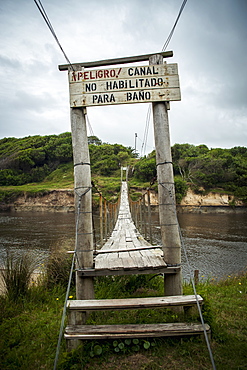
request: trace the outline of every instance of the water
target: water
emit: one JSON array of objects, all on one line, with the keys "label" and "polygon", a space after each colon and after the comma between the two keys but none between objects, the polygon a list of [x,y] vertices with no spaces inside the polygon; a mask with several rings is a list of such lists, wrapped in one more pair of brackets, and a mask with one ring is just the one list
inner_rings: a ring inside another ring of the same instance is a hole
[{"label": "water", "polygon": [[[198,269],[201,277],[218,279],[229,276],[246,270],[247,264],[247,214],[180,214],[179,221],[183,237],[183,241],[189,261],[192,270]],[[184,277],[189,278],[189,270],[187,265],[184,251],[182,250],[183,273]]]},{"label": "water", "polygon": [[[183,243],[186,250],[192,272],[197,268],[200,272],[200,277],[218,279],[244,271],[247,266],[247,214],[179,214],[179,221],[183,238]],[[64,248],[74,250],[75,232],[75,227],[74,214],[68,213],[33,213],[25,212],[11,213],[0,213],[0,260],[5,254],[7,249],[17,252],[21,250],[29,251],[39,259],[40,263],[44,262],[51,250]],[[184,251],[182,249],[182,255],[183,275],[186,280],[190,279],[189,269],[186,260]],[[153,219],[156,242],[160,244],[160,239],[157,214],[153,214]],[[95,223],[97,228],[97,217]]]},{"label": "water", "polygon": [[25,212],[9,212],[5,213],[0,213],[0,262],[8,249],[15,252],[22,250],[26,252],[28,251],[37,257],[41,264],[45,261],[50,252],[54,249],[61,249],[65,247],[72,250],[74,249],[75,221],[74,214],[61,213]]}]

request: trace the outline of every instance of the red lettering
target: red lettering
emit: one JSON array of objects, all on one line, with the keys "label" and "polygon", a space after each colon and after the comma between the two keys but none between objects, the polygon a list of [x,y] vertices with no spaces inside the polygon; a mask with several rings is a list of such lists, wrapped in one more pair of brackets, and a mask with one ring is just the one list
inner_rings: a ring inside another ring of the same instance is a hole
[{"label": "red lettering", "polygon": [[85,80],[89,79],[88,74],[90,72],[87,71],[85,72],[84,73],[84,78]]},{"label": "red lettering", "polygon": [[93,72],[95,71],[90,71],[90,79],[95,79],[94,75],[93,77]]},{"label": "red lettering", "polygon": [[78,82],[80,79],[81,77],[82,79],[83,73],[82,72],[78,72],[77,77]]},{"label": "red lettering", "polygon": [[115,77],[115,70],[110,70],[110,75],[111,77]]},{"label": "red lettering", "polygon": [[104,70],[104,78],[109,77],[109,70]]},{"label": "red lettering", "polygon": [[101,78],[103,77],[103,72],[104,71],[100,70],[98,72],[98,77]]}]

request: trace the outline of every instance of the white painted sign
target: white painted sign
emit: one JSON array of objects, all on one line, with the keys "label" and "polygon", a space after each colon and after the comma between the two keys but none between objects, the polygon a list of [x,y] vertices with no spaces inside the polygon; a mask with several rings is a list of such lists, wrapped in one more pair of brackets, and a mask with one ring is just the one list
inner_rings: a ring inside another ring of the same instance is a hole
[{"label": "white painted sign", "polygon": [[79,71],[69,72],[70,98],[70,107],[77,107],[116,104],[169,101],[181,100],[177,64],[163,64],[158,65],[122,67],[109,69],[100,69],[90,70],[82,69]]}]

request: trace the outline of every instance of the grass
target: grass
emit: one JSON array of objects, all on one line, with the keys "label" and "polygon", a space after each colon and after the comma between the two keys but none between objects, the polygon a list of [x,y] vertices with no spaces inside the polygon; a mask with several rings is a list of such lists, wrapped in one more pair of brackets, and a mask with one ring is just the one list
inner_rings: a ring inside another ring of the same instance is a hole
[{"label": "grass", "polygon": [[[61,165],[49,175],[41,182],[25,184],[26,185],[12,186],[0,186],[0,202],[10,203],[14,201],[16,197],[24,193],[31,195],[47,193],[49,191],[63,189],[74,189],[74,182],[73,165],[72,163],[73,162]],[[120,177],[120,171],[118,170],[114,176],[109,177],[96,175],[92,175],[92,180],[95,185],[94,192],[95,193],[99,190],[107,200],[112,202],[116,201],[119,195],[120,191],[121,184]],[[135,197],[135,192],[138,192],[138,190],[150,186],[150,183],[142,183],[134,179],[130,179],[129,187],[130,186],[137,189],[132,190],[132,193]],[[98,198],[94,196],[95,199]]]},{"label": "grass", "polygon": [[7,252],[4,265],[0,272],[2,279],[3,284],[5,293],[7,298],[12,301],[16,301],[18,297],[23,297],[27,295],[29,286],[31,282],[32,275],[37,265],[34,260],[28,253],[24,253],[17,255],[8,251]]},{"label": "grass", "polygon": [[[59,283],[49,285],[41,283],[37,286],[31,286],[27,295],[20,297],[14,301],[7,296],[0,296],[0,368],[6,370],[25,369],[52,369],[54,360],[66,288]],[[136,343],[125,343],[121,341],[85,341],[84,346],[70,353],[66,352],[64,339],[60,351],[58,369],[111,370],[134,369],[138,370],[175,369],[212,369],[206,345],[204,341],[198,338],[170,339],[155,339],[147,338]],[[197,285],[197,290],[204,298],[205,302],[203,310],[204,320],[212,327],[212,338],[211,345],[217,370],[235,369],[242,370],[247,369],[247,272],[237,276],[230,276],[220,282],[210,281],[202,281]],[[128,277],[112,277],[98,278],[95,282],[95,292],[97,298],[148,296],[162,295],[162,279],[158,277],[152,278],[148,276],[141,275]],[[102,313],[95,313],[89,318],[89,322],[119,323],[124,322],[156,322],[180,320],[185,319],[168,310],[141,310],[137,313],[130,315],[123,311]],[[192,294],[192,287],[187,283],[184,287],[184,294]],[[198,320],[198,314],[194,313],[193,321]],[[69,296],[74,297],[74,287]]]},{"label": "grass", "polygon": [[71,163],[61,165],[41,182],[24,184],[25,185],[9,186],[0,186],[0,201],[3,202],[9,203],[13,201],[20,195],[25,193],[30,195],[41,194],[45,193],[49,191],[63,189],[74,189],[73,164]]}]

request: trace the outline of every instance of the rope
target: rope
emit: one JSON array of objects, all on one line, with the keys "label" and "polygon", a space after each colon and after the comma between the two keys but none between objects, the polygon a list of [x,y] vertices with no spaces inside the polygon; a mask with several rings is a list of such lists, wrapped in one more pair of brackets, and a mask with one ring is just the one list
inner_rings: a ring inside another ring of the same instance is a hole
[{"label": "rope", "polygon": [[77,254],[78,236],[79,220],[79,216],[81,204],[82,197],[86,194],[87,190],[86,192],[80,195],[79,198],[77,210],[76,231],[75,252],[74,250],[71,266],[68,284],[64,303],[62,316],[61,321],[59,334],[56,351],[56,355],[55,357],[53,370],[56,370],[58,361],[61,343],[62,338],[63,334],[63,330],[65,321],[66,312],[68,299],[71,285],[72,278],[75,262],[76,260],[79,267],[80,269],[80,265],[79,260]]},{"label": "rope", "polygon": [[[164,51],[167,49],[168,45],[170,42],[173,35],[178,22],[181,15],[183,11],[186,4],[187,0],[183,0],[182,4],[179,11],[178,15],[172,28],[162,48],[162,51]],[[144,156],[145,155],[147,140],[149,127],[150,121],[151,109],[151,105],[149,105],[146,118],[146,122],[144,134],[143,143],[141,149],[141,158],[143,153]]]},{"label": "rope", "polygon": [[201,322],[203,327],[204,335],[206,342],[210,358],[213,369],[216,370],[216,368],[214,360],[213,355],[208,337],[206,329],[205,324],[202,313],[199,301],[197,295],[196,288],[194,280],[194,278],[192,275],[192,270],[189,261],[187,253],[183,239],[181,231],[179,224],[178,225],[179,233],[182,247],[185,255],[187,266],[188,264],[190,278],[191,280],[193,289],[196,299],[197,306],[200,317]]},{"label": "rope", "polygon": [[[203,329],[204,335],[208,350],[213,370],[216,370],[216,368],[211,348],[203,317],[202,312],[198,298],[195,284],[193,275],[192,274],[192,269],[190,265],[188,257],[186,248],[184,243],[182,234],[180,226],[178,221],[176,209],[176,206],[173,200],[173,208],[176,219],[179,232],[180,239],[182,247],[185,257],[186,261],[189,271],[190,278],[192,283],[193,290],[195,295],[196,301],[197,306],[199,314]],[[170,196],[171,197],[172,197],[170,192],[168,188],[163,185],[165,183],[160,183],[168,192]]]},{"label": "rope", "polygon": [[44,20],[52,34],[56,41],[64,56],[66,60],[71,67],[74,72],[74,68],[66,54],[61,45],[61,44],[58,39],[55,32],[46,12],[41,2],[41,0],[34,0],[34,1],[40,12]]},{"label": "rope", "polygon": [[[81,201],[81,197],[85,195],[87,193],[92,189],[92,186],[87,186],[89,187],[78,187],[74,189],[75,192],[79,198],[80,202]],[[84,193],[80,194],[79,194],[77,190],[79,189],[86,189]]]},{"label": "rope", "polygon": [[183,2],[181,6],[177,17],[173,27],[172,28],[169,35],[168,36],[168,37],[163,46],[162,51],[165,51],[172,37],[176,27],[179,19],[181,15],[186,4],[187,0],[183,0]]}]

